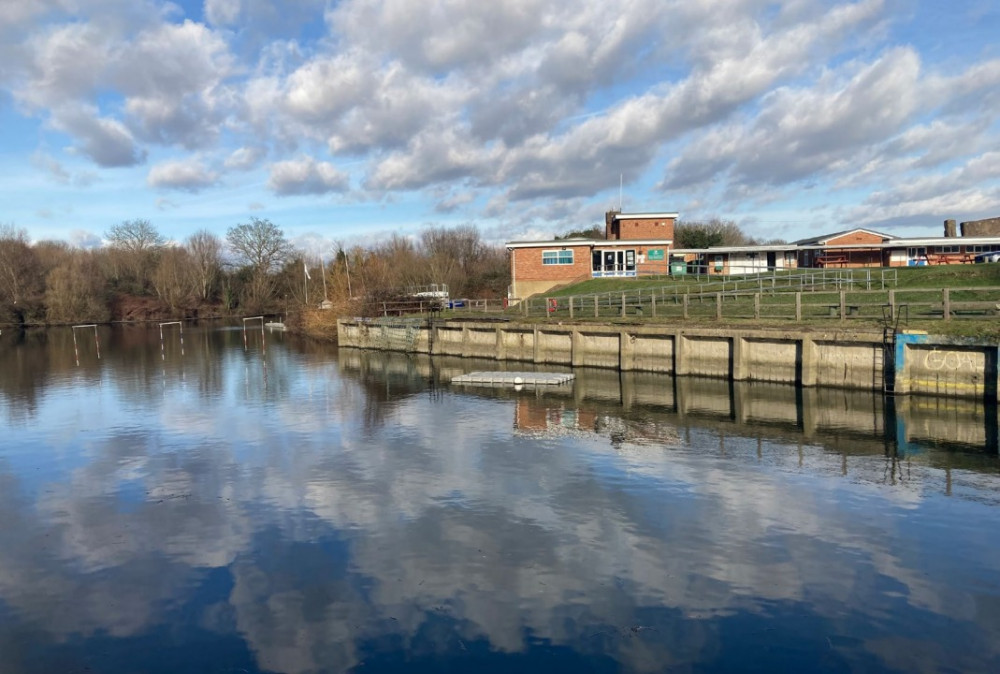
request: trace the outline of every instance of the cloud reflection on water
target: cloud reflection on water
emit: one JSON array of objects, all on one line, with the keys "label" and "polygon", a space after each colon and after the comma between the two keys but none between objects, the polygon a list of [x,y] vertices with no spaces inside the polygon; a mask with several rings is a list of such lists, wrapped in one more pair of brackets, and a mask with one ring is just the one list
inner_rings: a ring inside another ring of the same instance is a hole
[{"label": "cloud reflection on water", "polygon": [[[998,469],[995,455],[926,453],[900,459],[902,480],[890,481],[878,422],[820,437],[794,430],[802,413],[754,399],[748,408],[786,420],[770,427],[708,413],[731,396],[696,395],[685,416],[669,408],[678,393],[652,389],[660,404],[639,403],[646,380],[627,382],[634,402],[626,409],[605,374],[590,374],[599,396],[432,392],[412,361],[373,356],[400,369],[391,374],[345,358],[269,344],[267,379],[240,341],[204,341],[223,364],[207,394],[190,363],[211,360],[191,339],[184,378],[150,374],[141,355],[137,371],[111,354],[103,369],[104,396],[128,398],[127,415],[105,403],[94,412],[107,430],[69,440],[57,413],[89,409],[87,388],[33,396],[38,428],[8,425],[5,436],[80,456],[68,464],[1,456],[0,633],[30,626],[37,642],[74,643],[86,654],[86,640],[105,634],[121,639],[155,636],[186,620],[209,632],[240,634],[263,670],[291,672],[342,671],[403,653],[416,662],[452,662],[487,652],[525,657],[533,668],[548,654],[565,665],[578,655],[596,667],[615,662],[634,672],[701,665],[721,667],[739,652],[764,664],[904,668],[916,666],[913,653],[970,672],[1000,658],[1000,588],[994,541],[982,534],[997,518]],[[872,415],[870,405],[819,400],[811,411],[818,417]],[[944,496],[943,460],[958,464],[948,475],[964,487],[957,499]],[[976,647],[953,650],[958,640]]]}]

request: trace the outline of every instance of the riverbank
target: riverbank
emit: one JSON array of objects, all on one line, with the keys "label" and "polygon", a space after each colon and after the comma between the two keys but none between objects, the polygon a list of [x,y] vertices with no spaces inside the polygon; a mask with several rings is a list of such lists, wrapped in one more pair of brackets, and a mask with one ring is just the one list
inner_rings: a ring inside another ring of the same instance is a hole
[{"label": "riverbank", "polygon": [[722,378],[738,381],[760,381],[893,392],[996,399],[999,355],[997,342],[970,338],[847,329],[806,330],[789,328],[784,330],[715,328],[669,325],[534,324],[513,322],[481,322],[398,318],[373,320],[341,319],[337,322],[340,346],[437,355],[489,358],[499,361],[543,363]]}]

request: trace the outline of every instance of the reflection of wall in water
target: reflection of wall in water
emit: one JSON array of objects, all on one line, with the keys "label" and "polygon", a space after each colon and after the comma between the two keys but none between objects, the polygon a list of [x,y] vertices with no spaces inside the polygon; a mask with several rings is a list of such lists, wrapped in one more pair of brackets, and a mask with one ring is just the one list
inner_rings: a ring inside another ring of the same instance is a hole
[{"label": "reflection of wall in water", "polygon": [[[516,393],[508,389],[462,387],[465,393],[498,397],[517,397],[517,419],[530,412],[532,399],[564,410],[576,407],[590,410],[600,417],[660,414],[670,425],[726,428],[731,434],[737,426],[750,426],[771,438],[795,442],[817,443],[846,452],[885,452],[888,443],[897,442],[911,452],[920,445],[960,447],[997,452],[996,413],[977,400],[926,399],[912,396],[886,401],[881,394],[861,390],[795,386],[765,382],[735,382],[723,379],[673,376],[668,374],[618,371],[595,368],[574,368],[575,379],[571,386]],[[453,376],[477,370],[534,371],[571,371],[564,367],[526,363],[506,363],[483,359],[449,358],[382,353],[351,349],[340,349],[341,368],[364,370],[373,376],[389,376],[389,372],[412,379],[412,386],[448,385]],[[530,420],[526,426],[515,420],[519,427],[535,427]]]}]

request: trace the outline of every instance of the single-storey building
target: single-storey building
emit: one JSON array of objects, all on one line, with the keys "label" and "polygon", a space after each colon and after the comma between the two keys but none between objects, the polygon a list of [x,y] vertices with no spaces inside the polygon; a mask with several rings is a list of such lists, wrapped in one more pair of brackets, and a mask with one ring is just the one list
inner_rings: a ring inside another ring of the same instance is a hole
[{"label": "single-storey building", "polygon": [[[799,268],[846,268],[891,267],[973,263],[992,253],[1000,253],[1000,236],[958,236],[954,221],[945,221],[945,236],[904,238],[864,228],[856,228],[808,238],[785,244],[710,247],[702,249],[673,249],[673,242],[677,213],[623,213],[612,211],[606,213],[604,239],[582,238],[507,242],[506,247],[510,253],[511,284],[508,299],[516,300],[590,278],[689,273],[716,275],[741,275]],[[967,225],[992,225],[993,220],[962,224],[963,235]]]},{"label": "single-storey building", "polygon": [[670,250],[673,240],[677,213],[623,213],[612,211],[606,213],[605,239],[586,239],[580,238],[539,241],[512,241],[505,245],[510,254],[511,283],[509,299],[516,300],[563,285],[591,278],[622,277],[669,273]]},{"label": "single-storey building", "polygon": [[[738,275],[799,268],[832,269],[917,266],[951,264],[968,264],[983,260],[984,255],[1000,251],[1000,236],[961,237],[957,236],[903,238],[863,228],[857,228],[800,240],[788,244],[715,247],[703,249],[674,249],[674,261],[686,263],[679,268],[688,272],[712,275]],[[672,266],[672,272],[679,270],[676,264]]]}]

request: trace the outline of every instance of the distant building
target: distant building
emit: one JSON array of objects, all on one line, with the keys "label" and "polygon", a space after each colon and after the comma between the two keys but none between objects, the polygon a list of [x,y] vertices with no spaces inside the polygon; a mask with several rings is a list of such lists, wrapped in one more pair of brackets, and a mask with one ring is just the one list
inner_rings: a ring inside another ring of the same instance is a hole
[{"label": "distant building", "polygon": [[539,241],[512,241],[505,245],[510,252],[511,282],[508,298],[515,300],[545,292],[559,286],[592,278],[615,277],[630,277],[655,274],[668,274],[677,213],[623,213],[613,211],[606,213],[605,239],[570,239]]},{"label": "distant building", "polygon": [[709,247],[702,249],[674,249],[673,242],[677,213],[623,213],[611,211],[606,214],[605,238],[507,242],[506,247],[510,253],[511,275],[510,299],[516,301],[560,286],[593,278],[695,273],[713,275],[741,275],[799,268],[834,269],[962,264],[1000,259],[1000,218],[960,223],[961,237],[953,219],[945,222],[945,236],[904,238],[864,228],[849,229],[784,244]]},{"label": "distant building", "polygon": [[[968,236],[969,228],[964,228],[965,236],[955,236],[954,221],[945,221],[945,236],[904,238],[864,228],[845,230],[779,245],[718,247],[702,249],[674,249],[675,261],[683,261],[690,272],[712,275],[740,275],[795,268],[833,269],[918,266],[973,263],[993,260],[992,253],[1000,253],[1000,236]],[[677,271],[677,264],[672,264],[672,271]]]}]

